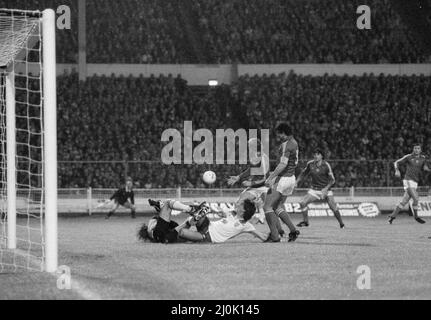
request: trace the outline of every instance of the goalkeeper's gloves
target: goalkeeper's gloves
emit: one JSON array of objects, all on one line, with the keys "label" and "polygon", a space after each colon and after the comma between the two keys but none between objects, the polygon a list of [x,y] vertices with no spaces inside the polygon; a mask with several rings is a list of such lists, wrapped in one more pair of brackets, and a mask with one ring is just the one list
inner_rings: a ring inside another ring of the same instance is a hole
[{"label": "goalkeeper's gloves", "polygon": [[191,205],[192,209],[192,210],[190,213],[190,215],[192,215],[195,221],[199,221],[199,220],[207,215],[211,210],[207,202],[204,202],[198,205]]},{"label": "goalkeeper's gloves", "polygon": [[154,200],[150,199],[148,199],[148,201],[149,205],[155,208],[158,213],[161,211],[161,207],[163,207],[163,201]]}]

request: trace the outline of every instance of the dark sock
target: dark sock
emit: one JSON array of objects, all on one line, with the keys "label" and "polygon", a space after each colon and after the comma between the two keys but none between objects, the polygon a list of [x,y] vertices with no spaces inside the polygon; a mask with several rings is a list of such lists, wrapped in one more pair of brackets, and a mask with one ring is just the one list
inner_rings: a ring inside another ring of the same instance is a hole
[{"label": "dark sock", "polygon": [[340,225],[344,225],[343,221],[342,220],[341,215],[339,210],[335,210],[337,211],[334,211],[334,215],[339,223]]},{"label": "dark sock", "polygon": [[279,234],[282,234],[284,231],[281,225],[280,219],[277,218],[276,221],[277,227]]},{"label": "dark sock", "polygon": [[414,218],[417,219],[418,219],[418,209],[415,207],[412,208]]},{"label": "dark sock", "polygon": [[296,231],[296,229],[289,216],[287,212],[283,210],[282,211],[280,210],[279,214],[279,218],[287,225],[290,231],[291,232]]},{"label": "dark sock", "polygon": [[400,211],[401,209],[398,205],[394,210],[392,214],[391,213],[390,217],[395,218],[396,218],[396,217]]},{"label": "dark sock", "polygon": [[271,240],[276,241],[278,241],[280,238],[279,231],[277,227],[277,222],[278,218],[274,212],[275,211],[268,211],[270,212],[265,212],[265,215],[267,223],[270,229],[270,236]]},{"label": "dark sock", "polygon": [[303,221],[307,223],[309,223],[308,216],[308,207],[306,207],[302,209]]}]

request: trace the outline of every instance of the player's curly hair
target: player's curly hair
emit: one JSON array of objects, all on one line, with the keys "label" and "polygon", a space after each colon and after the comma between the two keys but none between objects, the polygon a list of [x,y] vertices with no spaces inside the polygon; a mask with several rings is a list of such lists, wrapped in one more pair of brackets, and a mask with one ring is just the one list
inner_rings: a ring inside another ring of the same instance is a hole
[{"label": "player's curly hair", "polygon": [[314,154],[318,154],[322,155],[323,160],[325,158],[325,154],[323,150],[319,148],[317,148],[314,150]]},{"label": "player's curly hair", "polygon": [[138,231],[137,236],[139,240],[144,241],[151,241],[151,239],[149,235],[148,229],[148,225],[144,223]]},{"label": "player's curly hair", "polygon": [[280,123],[276,128],[276,132],[283,133],[288,136],[292,135],[293,133],[293,131],[291,127],[288,123]]},{"label": "player's curly hair", "polygon": [[254,203],[254,202],[249,199],[245,199],[243,203],[244,209],[243,220],[245,221],[249,221],[253,216],[256,212],[256,207]]}]

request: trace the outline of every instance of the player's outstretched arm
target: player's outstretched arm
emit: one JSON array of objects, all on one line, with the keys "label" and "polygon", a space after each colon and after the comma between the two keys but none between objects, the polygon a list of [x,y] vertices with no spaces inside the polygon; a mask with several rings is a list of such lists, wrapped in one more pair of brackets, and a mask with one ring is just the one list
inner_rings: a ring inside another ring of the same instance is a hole
[{"label": "player's outstretched arm", "polygon": [[399,165],[405,162],[409,156],[410,155],[405,155],[405,156],[399,159],[394,162],[395,176],[397,177],[401,177],[401,174],[399,170]]},{"label": "player's outstretched arm", "polygon": [[273,182],[274,179],[278,177],[283,170],[287,167],[288,161],[288,160],[286,157],[287,160],[281,161],[276,168],[269,176],[265,183],[267,186],[271,186]]},{"label": "player's outstretched arm", "polygon": [[328,172],[329,180],[328,185],[324,188],[329,190],[329,188],[330,188],[334,185],[336,180],[331,167],[329,163],[326,163],[328,167],[329,171]]},{"label": "player's outstretched arm", "polygon": [[250,188],[248,187],[256,188],[261,187],[265,185],[265,181],[268,179],[266,177],[255,181],[244,181],[242,184],[243,187]]},{"label": "player's outstretched arm", "polygon": [[[264,186],[265,184],[266,179],[268,179],[269,175],[269,165],[263,169],[263,178],[258,180],[252,181],[244,181],[242,184],[243,187],[250,188],[259,188]],[[268,161],[269,163],[269,160]]]},{"label": "player's outstretched arm", "polygon": [[250,171],[251,171],[250,167],[237,176],[230,176],[227,181],[228,185],[231,186],[232,186],[237,183],[244,179],[248,178],[250,175]]}]

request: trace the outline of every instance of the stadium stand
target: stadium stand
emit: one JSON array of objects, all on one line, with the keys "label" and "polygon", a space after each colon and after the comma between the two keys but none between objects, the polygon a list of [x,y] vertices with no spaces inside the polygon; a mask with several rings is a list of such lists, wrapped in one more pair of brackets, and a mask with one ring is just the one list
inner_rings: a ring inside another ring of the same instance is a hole
[{"label": "stadium stand", "polygon": [[[430,57],[424,51],[419,41],[407,29],[389,0],[370,0],[366,3],[373,8],[372,30],[360,31],[356,28],[356,6],[363,4],[359,1],[327,0],[278,0],[258,1],[236,0],[188,0],[180,7],[178,1],[134,0],[95,0],[87,2],[87,62],[92,63],[276,63],[405,63],[430,62]],[[58,62],[66,63],[77,62],[78,41],[77,32],[77,1],[39,0],[28,0],[19,5],[23,9],[33,9],[69,5],[72,12],[72,29],[57,31]],[[0,7],[16,7],[16,1],[0,0]]]},{"label": "stadium stand", "polygon": [[422,62],[428,58],[421,53],[421,49],[403,24],[388,0],[373,0],[366,2],[372,9],[372,29],[364,32],[356,28],[356,8],[364,3],[357,1],[342,1],[338,0],[316,1],[290,0],[248,1],[244,0],[224,1],[215,0],[205,1],[193,0],[201,18],[200,23],[207,46],[212,50],[218,62],[261,63],[396,63]]},{"label": "stadium stand", "polygon": [[[320,146],[329,152],[328,157],[333,165],[338,187],[383,186],[392,184],[387,171],[392,169],[387,160],[396,158],[410,152],[411,143],[419,139],[424,142],[424,150],[431,149],[431,109],[430,78],[419,76],[385,76],[365,75],[361,77],[350,77],[328,76],[316,77],[300,76],[292,73],[257,77],[242,76],[234,86],[209,89],[206,93],[196,92],[178,77],[164,76],[147,78],[117,77],[91,77],[88,81],[80,83],[76,74],[61,76],[59,80],[58,124],[59,128],[59,160],[63,161],[59,167],[60,187],[115,187],[124,175],[125,167],[143,187],[203,187],[200,177],[204,169],[194,166],[163,166],[160,162],[160,151],[167,144],[160,141],[161,133],[167,128],[178,128],[182,133],[183,121],[192,120],[195,129],[235,128],[246,113],[249,128],[273,128],[277,121],[292,121],[301,150],[301,159],[309,159],[315,147]],[[212,166],[220,178],[238,172],[241,168],[234,166]],[[102,161],[107,163],[66,163],[85,160]],[[272,144],[271,159],[278,159]],[[216,186],[224,186],[224,179],[219,179]],[[336,159],[357,159],[340,161]],[[404,128],[401,132],[395,128]]]},{"label": "stadium stand", "polygon": [[[92,77],[80,83],[76,74],[59,77],[59,131],[60,187],[115,187],[125,171],[136,172],[138,183],[149,187],[202,186],[197,169],[185,166],[180,170],[162,170],[153,163],[133,163],[133,161],[160,161],[161,138],[151,133],[178,126],[187,118],[196,125],[211,129],[229,127],[272,128],[275,119],[284,120],[295,119],[295,128],[301,147],[302,158],[310,158],[313,148],[320,144],[330,152],[329,159],[358,159],[354,161],[333,161],[338,186],[383,186],[393,184],[387,171],[393,169],[382,160],[392,159],[410,151],[407,147],[415,140],[424,140],[424,150],[430,149],[430,110],[429,77],[388,76],[338,77],[334,76],[306,77],[293,74],[256,77],[243,76],[232,86],[202,92],[190,87],[180,78],[166,77],[150,78]],[[188,10],[179,10],[177,1],[135,0],[96,0],[87,2],[87,60],[91,63],[339,63],[398,63],[429,62],[420,45],[406,27],[389,0],[371,0],[367,3],[373,8],[373,29],[361,33],[349,23],[356,19],[355,8],[360,2],[336,0],[269,0],[264,2],[240,0],[187,0],[184,5]],[[39,9],[68,5],[71,9],[72,29],[57,31],[58,62],[73,63],[77,61],[77,2],[69,0],[29,0],[20,4],[20,9]],[[221,176],[239,171],[234,165],[213,169]],[[16,7],[16,1],[0,0],[0,7]],[[190,53],[199,41],[205,55]],[[99,161],[99,165],[77,162],[85,160]],[[349,137],[340,142],[340,136]],[[190,29],[197,33],[190,36]]]}]

